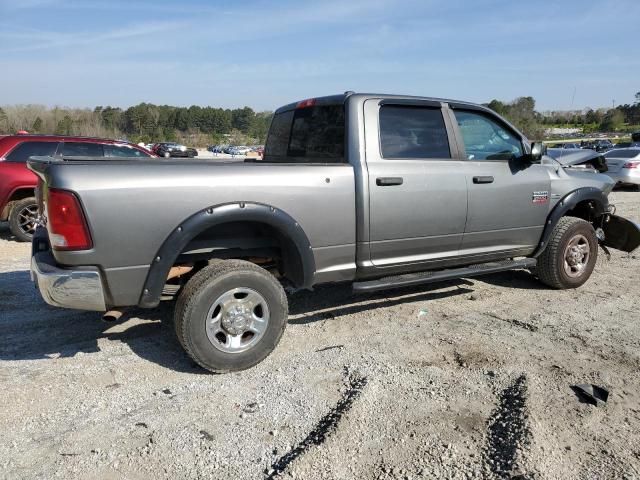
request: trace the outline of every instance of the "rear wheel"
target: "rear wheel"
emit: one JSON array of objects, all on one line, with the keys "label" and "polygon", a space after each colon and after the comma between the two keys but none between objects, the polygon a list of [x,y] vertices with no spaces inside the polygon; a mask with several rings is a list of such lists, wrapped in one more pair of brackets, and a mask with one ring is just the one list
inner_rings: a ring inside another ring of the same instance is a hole
[{"label": "rear wheel", "polygon": [[268,356],[279,342],[287,323],[288,309],[286,295],[280,283],[267,271],[249,262],[236,260],[214,262],[201,270],[189,280],[181,292],[177,302],[174,316],[175,330],[180,343],[191,358],[205,369],[218,373],[242,370],[254,366]]},{"label": "rear wheel", "polygon": [[558,222],[552,233],[547,246],[539,258],[536,271],[539,279],[548,286],[559,289],[577,288],[588,280],[595,266],[598,250],[598,241],[593,226],[588,222],[582,219],[574,217],[563,217]]},{"label": "rear wheel", "polygon": [[18,241],[27,242],[31,241],[37,225],[38,207],[35,197],[29,197],[15,203],[11,210],[9,217],[9,225],[11,233],[15,236]]},{"label": "rear wheel", "polygon": [[163,155],[164,157],[165,158],[169,158],[171,156],[170,152],[166,151],[166,153],[165,151]]}]

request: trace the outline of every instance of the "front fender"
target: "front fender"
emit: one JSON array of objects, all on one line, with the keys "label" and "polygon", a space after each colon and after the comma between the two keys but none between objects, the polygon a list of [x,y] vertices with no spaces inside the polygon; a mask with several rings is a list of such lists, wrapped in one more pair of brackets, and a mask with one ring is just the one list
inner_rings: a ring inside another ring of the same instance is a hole
[{"label": "front fender", "polygon": [[586,201],[590,201],[593,206],[593,213],[594,217],[598,217],[607,213],[609,204],[606,194],[600,189],[593,187],[584,187],[573,191],[566,195],[558,202],[549,215],[538,247],[532,256],[536,258],[542,254],[553,231],[556,225],[560,219],[573,209],[581,202]]}]

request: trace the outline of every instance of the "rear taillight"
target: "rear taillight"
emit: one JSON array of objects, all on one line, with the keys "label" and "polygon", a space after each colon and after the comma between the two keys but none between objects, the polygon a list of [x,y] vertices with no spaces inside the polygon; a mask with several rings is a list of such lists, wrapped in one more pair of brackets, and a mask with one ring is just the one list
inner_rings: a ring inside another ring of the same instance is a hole
[{"label": "rear taillight", "polygon": [[73,193],[63,190],[49,189],[46,204],[46,208],[49,236],[52,247],[56,250],[84,250],[92,248],[92,242],[82,209],[77,198]]},{"label": "rear taillight", "polygon": [[622,168],[633,169],[640,168],[640,162],[634,161],[630,162],[626,162],[623,166]]}]

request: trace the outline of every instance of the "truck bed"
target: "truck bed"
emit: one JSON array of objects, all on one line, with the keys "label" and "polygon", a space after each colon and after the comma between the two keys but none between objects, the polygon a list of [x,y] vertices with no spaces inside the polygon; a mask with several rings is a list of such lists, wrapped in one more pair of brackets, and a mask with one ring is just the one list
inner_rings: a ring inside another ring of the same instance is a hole
[{"label": "truck bed", "polygon": [[53,251],[55,261],[64,266],[96,266],[102,270],[111,294],[110,304],[122,306],[138,304],[141,293],[139,289],[165,240],[184,222],[196,213],[217,206],[237,203],[266,205],[291,217],[306,235],[315,261],[315,282],[349,279],[355,274],[356,232],[354,178],[353,167],[348,164],[272,164],[257,162],[226,162],[217,160],[129,159],[108,160],[85,157],[57,159],[40,156],[29,161],[30,168],[41,178],[42,188],[57,188],[75,192],[79,198],[87,220],[93,242],[93,249],[73,252]]}]

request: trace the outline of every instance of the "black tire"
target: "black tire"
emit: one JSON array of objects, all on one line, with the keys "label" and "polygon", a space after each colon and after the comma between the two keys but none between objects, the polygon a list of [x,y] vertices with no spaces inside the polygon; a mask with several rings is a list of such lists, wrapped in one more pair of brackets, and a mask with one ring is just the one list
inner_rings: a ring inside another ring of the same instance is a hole
[{"label": "black tire", "polygon": [[170,158],[171,156],[170,152],[166,151],[163,153],[163,157],[166,158]]},{"label": "black tire", "polygon": [[[179,294],[174,313],[174,324],[177,338],[187,353],[197,364],[214,373],[223,373],[247,369],[262,361],[275,349],[282,336],[288,322],[288,304],[284,289],[274,276],[265,270],[249,262],[237,260],[215,261],[202,269],[190,279]],[[210,310],[215,307],[217,300],[235,289],[250,289],[259,294],[266,303],[268,312],[268,321],[263,332],[251,347],[244,351],[230,353],[222,350],[210,339],[206,324],[210,316]]]},{"label": "black tire", "polygon": [[34,223],[25,224],[26,219],[25,214],[26,211],[37,212],[37,200],[33,197],[29,197],[22,200],[15,202],[9,214],[9,226],[11,233],[15,236],[18,241],[25,242],[31,242],[35,228],[35,218],[32,219]]},{"label": "black tire", "polygon": [[[538,259],[536,271],[538,278],[545,284],[553,288],[560,289],[576,288],[582,285],[589,279],[597,261],[598,247],[598,241],[593,226],[588,222],[582,219],[574,217],[564,217],[559,220],[552,233],[545,249]],[[572,259],[565,261],[571,256],[570,245],[578,239],[585,252],[575,252],[575,256],[582,256],[580,260]],[[578,265],[572,266],[571,261],[575,261]],[[571,269],[576,269],[573,273],[568,273]],[[588,253],[588,257],[583,256]]]}]

